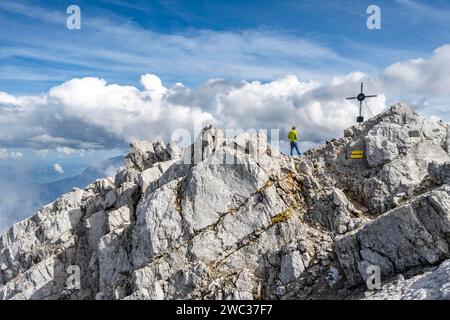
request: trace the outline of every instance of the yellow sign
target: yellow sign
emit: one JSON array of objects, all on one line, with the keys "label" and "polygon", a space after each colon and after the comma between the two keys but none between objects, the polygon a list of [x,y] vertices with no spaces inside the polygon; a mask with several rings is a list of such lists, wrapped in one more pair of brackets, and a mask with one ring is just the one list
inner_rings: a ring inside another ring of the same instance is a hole
[{"label": "yellow sign", "polygon": [[364,151],[358,150],[352,150],[351,153],[350,158],[353,159],[363,159],[364,157]]}]

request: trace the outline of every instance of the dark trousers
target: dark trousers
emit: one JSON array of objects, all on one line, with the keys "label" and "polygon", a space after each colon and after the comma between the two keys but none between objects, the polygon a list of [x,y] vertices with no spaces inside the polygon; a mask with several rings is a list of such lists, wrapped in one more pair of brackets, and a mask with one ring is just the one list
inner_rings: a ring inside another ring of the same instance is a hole
[{"label": "dark trousers", "polygon": [[297,142],[290,142],[290,146],[291,152],[290,150],[290,155],[293,156],[293,154],[294,148],[299,156],[300,154],[300,153]]}]

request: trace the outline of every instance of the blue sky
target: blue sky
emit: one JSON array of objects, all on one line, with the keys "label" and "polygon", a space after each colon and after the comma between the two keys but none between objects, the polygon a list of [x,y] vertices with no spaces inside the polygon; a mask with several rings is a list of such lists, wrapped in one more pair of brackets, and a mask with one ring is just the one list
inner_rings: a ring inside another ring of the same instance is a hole
[{"label": "blue sky", "polygon": [[[311,0],[295,1],[164,1],[160,0],[146,1],[99,0],[95,1],[20,1],[1,0],[0,5],[0,27],[3,31],[0,36],[0,90],[15,94],[33,94],[47,91],[52,86],[75,77],[95,76],[114,82],[137,85],[140,74],[155,73],[168,85],[179,81],[194,86],[212,78],[228,78],[268,81],[288,72],[320,80],[334,73],[347,73],[356,70],[373,73],[397,61],[429,55],[434,49],[449,41],[450,2],[445,0],[427,1],[412,0],[378,1],[315,1]],[[65,29],[66,9],[71,4],[80,5],[82,15],[82,30],[69,30]],[[379,5],[382,11],[382,30],[376,31],[366,29],[366,9],[371,4]],[[255,48],[228,52],[226,48],[239,49],[239,39],[247,46],[257,34],[261,37],[255,41],[274,40],[273,46],[267,48],[254,42]],[[215,43],[213,48],[207,46],[206,42],[220,37],[224,40]],[[189,64],[183,63],[186,56],[191,58]]]}]

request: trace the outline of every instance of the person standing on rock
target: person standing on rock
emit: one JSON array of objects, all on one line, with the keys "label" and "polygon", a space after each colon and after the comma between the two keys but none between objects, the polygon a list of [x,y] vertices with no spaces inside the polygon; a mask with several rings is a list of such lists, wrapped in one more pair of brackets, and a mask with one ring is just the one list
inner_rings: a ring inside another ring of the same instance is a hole
[{"label": "person standing on rock", "polygon": [[294,148],[299,156],[300,156],[300,152],[299,150],[297,140],[298,142],[298,134],[296,130],[296,128],[294,125],[288,135],[288,139],[290,140],[290,155],[293,156],[293,154]]}]

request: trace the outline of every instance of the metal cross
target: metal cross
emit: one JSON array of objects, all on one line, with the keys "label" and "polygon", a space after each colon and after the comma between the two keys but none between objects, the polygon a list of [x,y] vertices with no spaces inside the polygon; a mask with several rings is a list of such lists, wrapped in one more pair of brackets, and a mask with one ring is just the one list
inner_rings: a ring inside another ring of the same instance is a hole
[{"label": "metal cross", "polygon": [[366,98],[370,98],[377,97],[377,95],[365,95],[363,92],[364,85],[365,84],[361,83],[361,92],[357,96],[353,97],[346,98],[346,100],[355,100],[355,99],[359,101],[359,115],[357,118],[357,123],[361,123],[364,122],[364,118],[362,115],[362,104],[365,100]]}]

